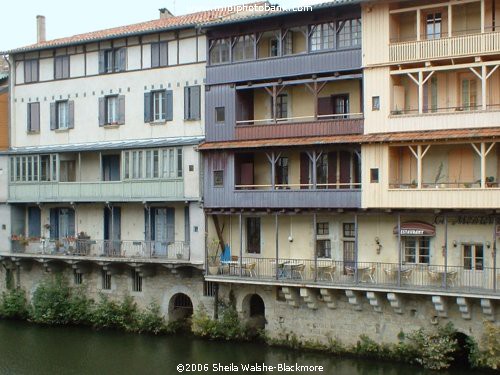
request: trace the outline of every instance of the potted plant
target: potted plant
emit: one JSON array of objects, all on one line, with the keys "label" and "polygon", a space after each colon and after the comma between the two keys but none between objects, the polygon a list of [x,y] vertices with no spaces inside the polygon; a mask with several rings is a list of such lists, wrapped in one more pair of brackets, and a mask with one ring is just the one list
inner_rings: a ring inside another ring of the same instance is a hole
[{"label": "potted plant", "polygon": [[219,251],[221,247],[220,245],[220,241],[216,240],[217,239],[212,239],[212,241],[208,244],[207,249],[208,247],[208,252],[207,263],[209,274],[213,275],[217,275],[219,270],[220,262],[220,256],[222,251]]},{"label": "potted plant", "polygon": [[497,185],[497,183],[495,181],[495,177],[491,176],[487,177],[486,178],[486,187],[492,188],[490,187],[496,187]]}]

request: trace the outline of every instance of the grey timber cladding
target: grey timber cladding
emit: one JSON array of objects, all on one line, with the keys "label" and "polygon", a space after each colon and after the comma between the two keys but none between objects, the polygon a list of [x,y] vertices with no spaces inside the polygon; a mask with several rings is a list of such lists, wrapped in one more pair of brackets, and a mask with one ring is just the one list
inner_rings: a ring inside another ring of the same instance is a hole
[{"label": "grey timber cladding", "polygon": [[[218,141],[234,139],[234,132],[236,119],[235,108],[236,103],[235,92],[235,88],[228,85],[218,85],[207,88],[205,99],[206,103],[205,123],[206,129],[206,141]],[[225,107],[225,121],[222,123],[215,123],[215,107]]]},{"label": "grey timber cladding", "polygon": [[271,59],[255,60],[221,65],[207,66],[207,76],[206,81],[208,85],[259,80],[275,78],[280,78],[304,74],[313,74],[333,72],[360,69],[362,65],[362,55],[360,47],[355,49],[313,53]]},{"label": "grey timber cladding", "polygon": [[[322,189],[314,190],[269,190],[265,191],[249,190],[235,190],[234,161],[234,154],[229,152],[216,152],[212,153],[205,153],[204,164],[204,203],[204,208],[312,208],[310,207],[319,208],[327,207],[336,208],[357,208],[361,207],[361,191],[357,190],[326,190]],[[223,187],[214,187],[213,171],[223,171]]]}]

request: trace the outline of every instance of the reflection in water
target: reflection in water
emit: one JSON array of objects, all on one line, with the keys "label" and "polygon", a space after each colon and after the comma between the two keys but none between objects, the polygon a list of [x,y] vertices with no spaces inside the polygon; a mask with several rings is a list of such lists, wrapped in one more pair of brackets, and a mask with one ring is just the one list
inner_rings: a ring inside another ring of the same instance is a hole
[{"label": "reflection in water", "polygon": [[[210,342],[192,338],[185,335],[161,337],[130,334],[108,331],[97,332],[86,328],[62,327],[44,327],[16,322],[0,321],[0,374],[119,374],[123,375],[130,374],[177,374],[176,366],[181,363],[208,363],[211,369],[213,363],[229,364],[254,363],[273,365],[280,363],[307,365],[321,365],[325,369],[323,374],[350,375],[426,375],[432,373],[404,364],[378,363],[374,361],[343,359],[326,354],[312,353],[301,353],[278,348],[269,348],[262,344]],[[473,373],[466,370],[452,370],[448,374],[464,375]],[[215,373],[209,370],[208,374]]]}]

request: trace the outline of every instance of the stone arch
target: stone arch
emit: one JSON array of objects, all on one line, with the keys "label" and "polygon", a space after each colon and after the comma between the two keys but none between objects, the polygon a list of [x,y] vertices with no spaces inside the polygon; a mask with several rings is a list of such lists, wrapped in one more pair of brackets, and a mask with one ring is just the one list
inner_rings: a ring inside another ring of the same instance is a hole
[{"label": "stone arch", "polygon": [[249,326],[256,329],[264,329],[267,322],[266,319],[266,304],[263,297],[257,293],[248,293],[245,297],[241,299],[240,312],[242,316],[246,321]]},{"label": "stone arch", "polygon": [[191,298],[187,294],[183,293],[177,293],[172,296],[169,302],[168,315],[170,321],[175,321],[184,319],[189,318],[193,315],[193,304]]},{"label": "stone arch", "polygon": [[196,311],[200,303],[199,297],[194,288],[189,288],[185,286],[181,285],[175,285],[164,293],[162,301],[161,308],[163,314],[170,321],[176,320],[172,314],[174,307],[174,301],[175,303],[174,295],[182,294],[187,296],[191,302],[193,311]]}]

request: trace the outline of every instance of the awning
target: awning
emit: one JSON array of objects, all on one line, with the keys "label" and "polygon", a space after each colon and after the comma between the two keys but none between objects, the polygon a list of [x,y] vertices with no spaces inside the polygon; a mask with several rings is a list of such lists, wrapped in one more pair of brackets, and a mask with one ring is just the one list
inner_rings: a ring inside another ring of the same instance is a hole
[{"label": "awning", "polygon": [[[435,226],[431,224],[423,222],[416,221],[414,222],[410,222],[402,223],[400,227],[400,232],[401,236],[425,236],[430,237],[435,236]],[[394,228],[393,233],[398,236],[398,228],[397,224]]]},{"label": "awning", "polygon": [[12,155],[27,154],[55,153],[80,152],[88,152],[114,150],[134,149],[164,147],[171,147],[187,145],[196,145],[204,140],[204,136],[187,136],[185,137],[153,138],[145,139],[126,140],[114,141],[107,141],[84,143],[74,143],[54,145],[46,145],[19,147],[11,147],[8,151],[2,152],[0,154],[8,154]]}]

